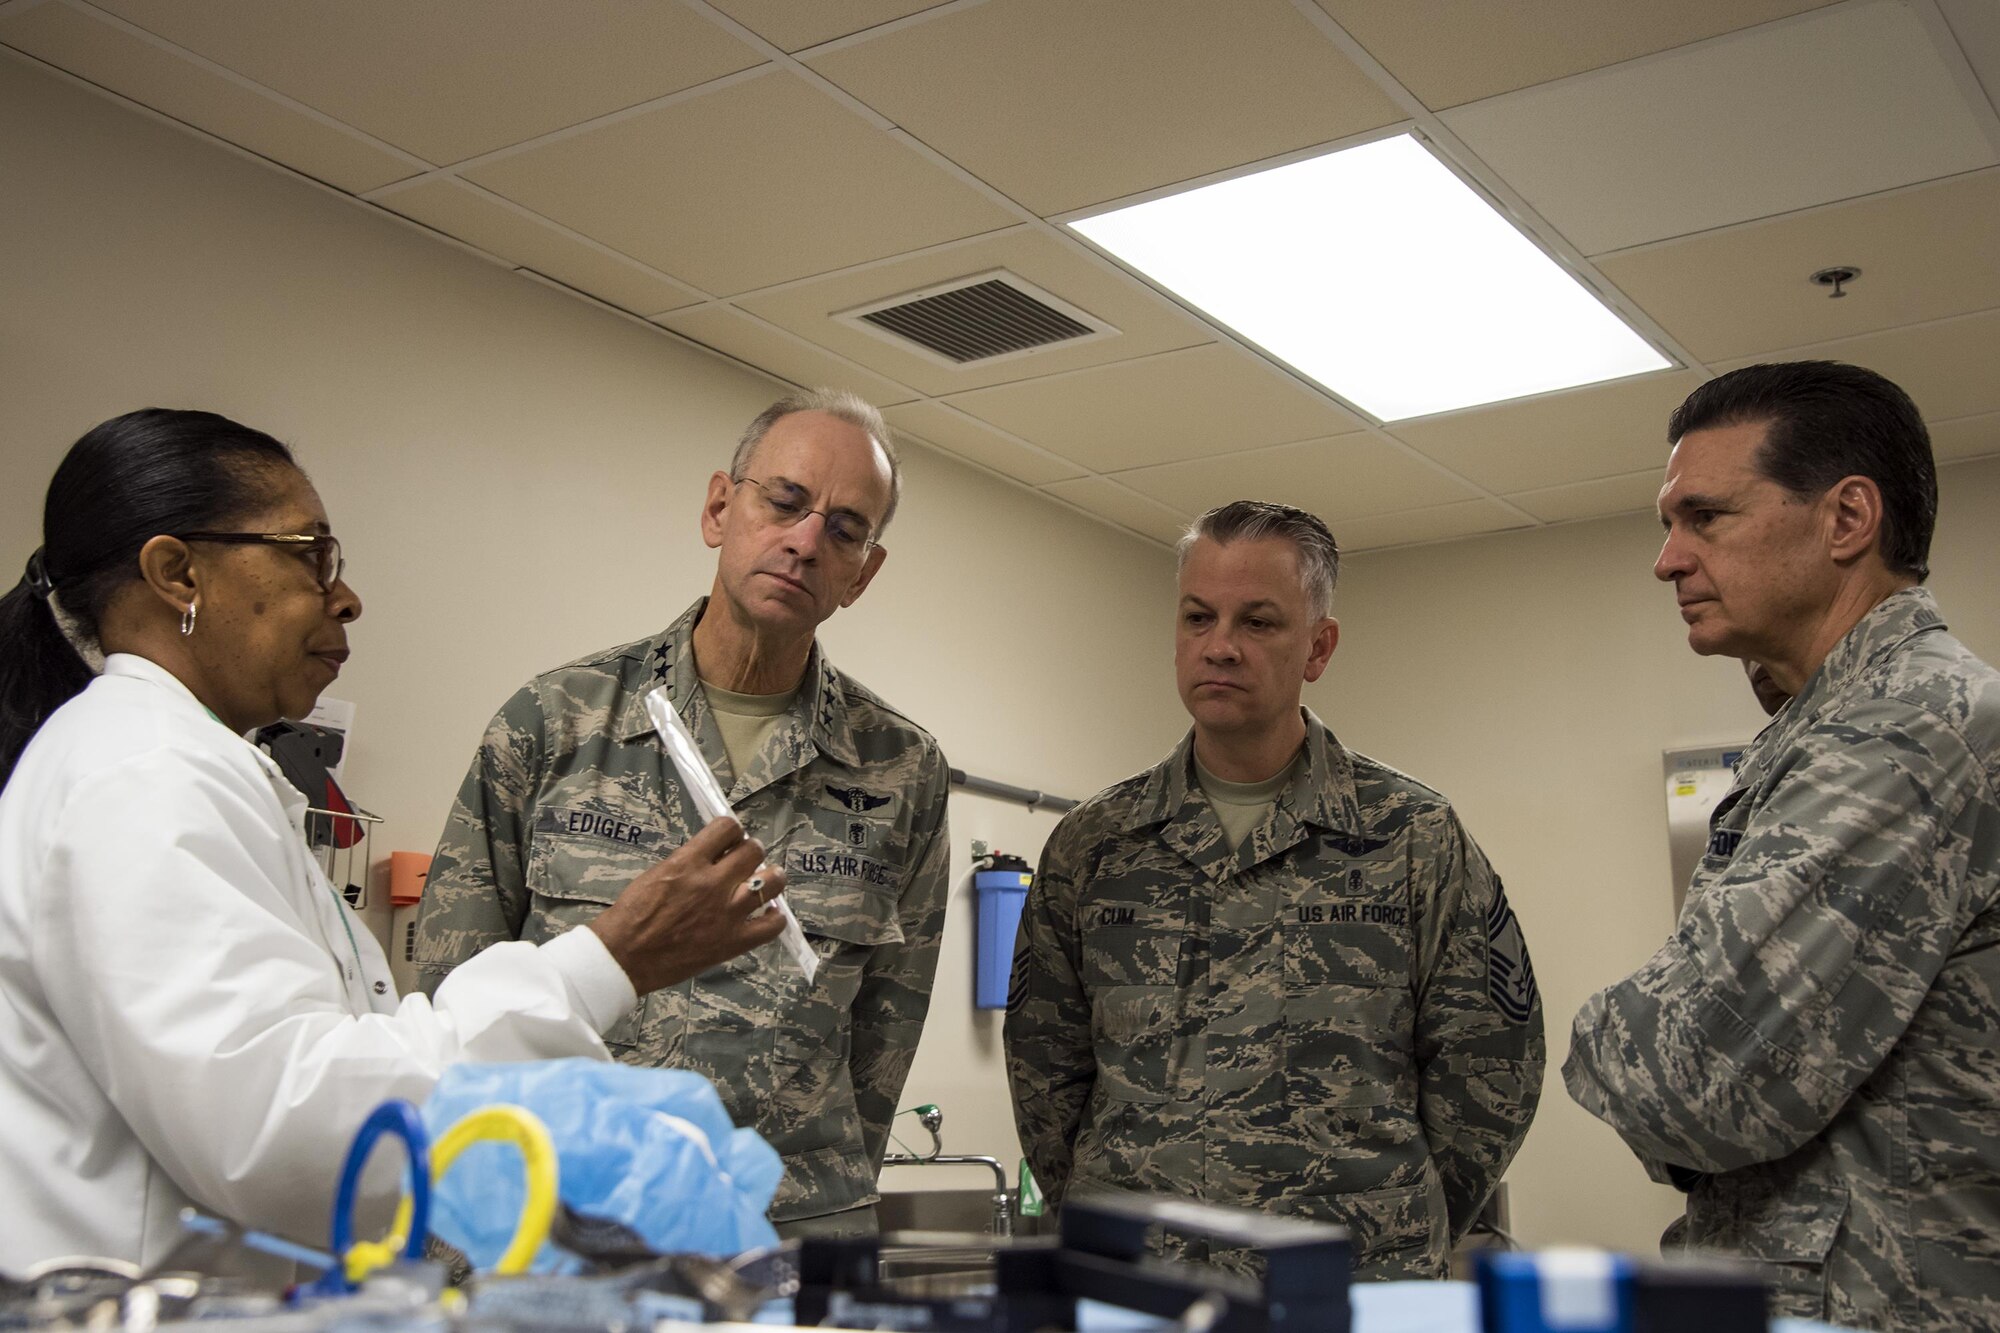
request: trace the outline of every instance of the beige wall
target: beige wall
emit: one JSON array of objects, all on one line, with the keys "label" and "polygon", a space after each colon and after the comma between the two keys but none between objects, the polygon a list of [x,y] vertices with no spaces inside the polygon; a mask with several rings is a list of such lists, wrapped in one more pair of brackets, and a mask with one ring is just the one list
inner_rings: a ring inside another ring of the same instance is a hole
[{"label": "beige wall", "polygon": [[[1509,1177],[1517,1231],[1529,1243],[1586,1242],[1644,1251],[1680,1209],[1675,1192],[1649,1182],[1616,1135],[1571,1103],[1559,1080],[1571,1019],[1587,995],[1629,973],[1666,939],[1673,921],[1661,752],[1692,745],[1749,739],[1764,722],[1734,661],[1690,654],[1669,588],[1650,576],[1660,534],[1654,519],[1637,516],[1353,558],[1335,602],[1344,635],[1327,676],[1307,699],[1347,743],[1416,775],[1451,798],[1501,874],[1527,935],[1544,996],[1550,1039],[1550,1069],[1538,1118]],[[1954,629],[1987,660],[2000,660],[2000,611],[1991,594],[1990,572],[1999,553],[2000,459],[1946,467],[1932,584]]]},{"label": "beige wall", "polygon": [[[376,847],[430,850],[487,717],[527,676],[585,652],[655,632],[707,587],[714,564],[693,523],[707,476],[778,386],[738,366],[592,307],[3,56],[0,63],[0,435],[12,484],[0,489],[0,560],[22,562],[37,543],[42,491],[63,449],[97,420],[141,405],[200,406],[232,415],[295,443],[324,496],[367,609],[351,635],[357,655],[331,693],[359,705],[348,785],[357,801],[389,818]],[[936,453],[909,450],[905,494],[879,580],[824,632],[834,660],[934,731],[954,766],[1018,785],[1081,797],[1154,760],[1182,727],[1169,675],[1130,680],[1131,660],[1164,658],[1172,573],[1165,553]],[[980,798],[952,798],[957,888],[933,1017],[908,1098],[943,1104],[951,1149],[1017,1155],[996,1051],[998,1015],[972,1011],[968,840],[976,837],[1033,857],[1053,818]],[[898,1183],[975,1184],[977,1176],[906,1173]]]}]

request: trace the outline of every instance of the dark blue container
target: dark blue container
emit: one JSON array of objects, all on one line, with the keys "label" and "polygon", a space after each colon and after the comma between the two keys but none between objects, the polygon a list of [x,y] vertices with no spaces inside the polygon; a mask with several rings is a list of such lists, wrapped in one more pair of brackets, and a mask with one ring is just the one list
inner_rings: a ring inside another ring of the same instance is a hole
[{"label": "dark blue container", "polygon": [[1483,1333],[1634,1333],[1634,1261],[1627,1256],[1597,1251],[1563,1250],[1534,1253],[1479,1250],[1473,1254]]},{"label": "dark blue container", "polygon": [[997,853],[991,860],[992,868],[975,872],[974,881],[978,912],[976,935],[975,1005],[984,1009],[1005,1009],[1007,1002],[1015,940],[1032,877],[1022,859]]}]

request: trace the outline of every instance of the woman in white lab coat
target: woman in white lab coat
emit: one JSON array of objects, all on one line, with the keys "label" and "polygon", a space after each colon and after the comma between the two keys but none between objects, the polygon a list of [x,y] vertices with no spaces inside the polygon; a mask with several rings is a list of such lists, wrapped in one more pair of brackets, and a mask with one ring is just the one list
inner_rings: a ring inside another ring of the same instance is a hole
[{"label": "woman in white lab coat", "polygon": [[[215,414],[146,409],[100,424],[73,446],[49,486],[42,545],[0,607],[0,1194],[0,1271],[17,1274],[59,1255],[95,1255],[150,1265],[176,1240],[178,1211],[189,1204],[247,1226],[323,1244],[340,1158],[366,1113],[389,1096],[421,1100],[449,1062],[606,1054],[598,1036],[649,990],[675,983],[776,935],[780,917],[748,915],[783,884],[774,870],[748,883],[762,850],[721,821],[637,879],[596,924],[544,944],[502,943],[458,969],[431,999],[396,996],[381,949],[320,872],[302,836],[305,799],[243,734],[309,710],[348,658],[347,628],[361,613],[320,499],[283,444]],[[398,1168],[387,1153],[368,1178],[377,1200],[396,1189]]]}]

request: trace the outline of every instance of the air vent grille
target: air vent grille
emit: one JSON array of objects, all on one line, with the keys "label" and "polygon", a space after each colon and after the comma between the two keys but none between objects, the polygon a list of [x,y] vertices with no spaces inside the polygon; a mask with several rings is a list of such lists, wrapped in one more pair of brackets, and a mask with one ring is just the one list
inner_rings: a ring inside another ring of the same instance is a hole
[{"label": "air vent grille", "polygon": [[1083,322],[1039,300],[1007,280],[993,278],[857,314],[857,318],[959,365],[1018,353],[1099,333],[1101,328]]}]

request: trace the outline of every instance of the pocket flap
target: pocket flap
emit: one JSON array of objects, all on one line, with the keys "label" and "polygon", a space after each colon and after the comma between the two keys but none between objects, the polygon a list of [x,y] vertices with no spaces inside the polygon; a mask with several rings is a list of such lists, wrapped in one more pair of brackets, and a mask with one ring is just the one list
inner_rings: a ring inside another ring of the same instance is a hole
[{"label": "pocket flap", "polygon": [[1314,1104],[1305,1106],[1301,1113],[1308,1117],[1321,1121],[1329,1121],[1328,1108],[1364,1108],[1389,1105],[1397,1089],[1387,1082],[1355,1079],[1314,1088],[1309,1095]]},{"label": "pocket flap", "polygon": [[1334,1206],[1348,1230],[1356,1262],[1375,1260],[1395,1250],[1427,1248],[1441,1239],[1443,1220],[1442,1193],[1435,1184],[1426,1181],[1410,1186],[1348,1193],[1338,1196]]},{"label": "pocket flap", "polygon": [[[1781,1183],[1753,1176],[1750,1180],[1733,1180],[1724,1176],[1707,1178],[1694,1199],[1686,1241],[1692,1248],[1724,1247],[1765,1263],[1823,1265],[1847,1214],[1849,1201],[1845,1188],[1795,1179]],[[1711,1217],[1727,1227],[1727,1234],[1719,1234],[1713,1225],[1704,1225]]]},{"label": "pocket flap", "polygon": [[1165,1024],[1174,992],[1166,987],[1108,987],[1095,996],[1093,1010],[1099,1034],[1110,1041],[1129,1039],[1157,1032]]},{"label": "pocket flap", "polygon": [[902,942],[904,938],[896,913],[897,903],[894,897],[886,893],[840,887],[809,885],[797,896],[788,888],[787,897],[806,934],[855,945],[872,946]]},{"label": "pocket flap", "polygon": [[[526,871],[527,884],[533,893],[556,904],[585,904],[601,907],[614,903],[632,879],[672,851],[656,838],[648,846],[611,838],[538,827],[530,846]],[[573,815],[578,812],[555,811],[554,814]]]},{"label": "pocket flap", "polygon": [[547,900],[553,906],[588,906],[594,910],[614,903],[630,882],[644,867],[644,863],[635,864],[629,856],[605,856],[593,848],[550,847],[539,850],[531,862],[528,885],[534,896]]},{"label": "pocket flap", "polygon": [[533,886],[533,893],[538,897],[545,899],[554,907],[570,905],[600,909],[615,902],[626,885],[564,884],[553,885],[544,883]]},{"label": "pocket flap", "polygon": [[1107,1098],[1122,1102],[1159,1103],[1167,1100],[1174,1042],[1173,1009],[1176,994],[1171,987],[1108,987],[1094,994],[1092,1023],[1099,1084]]}]

